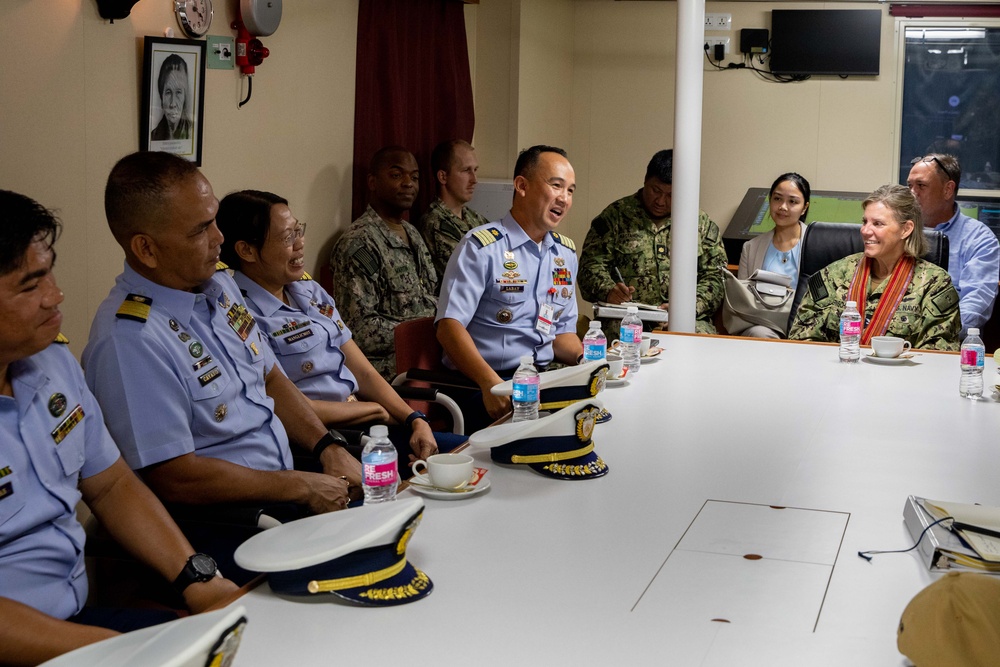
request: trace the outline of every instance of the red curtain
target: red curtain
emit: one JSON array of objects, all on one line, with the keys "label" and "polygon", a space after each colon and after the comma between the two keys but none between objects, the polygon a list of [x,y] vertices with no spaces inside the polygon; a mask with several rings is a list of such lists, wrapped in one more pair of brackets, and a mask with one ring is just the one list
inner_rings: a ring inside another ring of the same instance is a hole
[{"label": "red curtain", "polygon": [[956,17],[967,18],[984,18],[1000,16],[1000,7],[987,5],[952,4],[952,3],[937,5],[919,5],[902,3],[890,5],[890,15],[907,18],[935,17],[944,18]]},{"label": "red curtain", "polygon": [[455,138],[471,141],[474,128],[473,96],[462,2],[455,0],[360,0],[358,24],[352,218],[361,215],[367,203],[367,169],[373,152],[386,145],[403,145],[414,154],[421,170],[420,192],[410,218],[415,221],[436,195],[429,163],[432,148],[441,141]]}]

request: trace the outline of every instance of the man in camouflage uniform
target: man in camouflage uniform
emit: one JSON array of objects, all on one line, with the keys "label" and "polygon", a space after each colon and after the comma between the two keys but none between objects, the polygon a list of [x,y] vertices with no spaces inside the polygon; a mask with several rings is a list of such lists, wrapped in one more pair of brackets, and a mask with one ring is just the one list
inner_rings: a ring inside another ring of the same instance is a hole
[{"label": "man in camouflage uniform", "polygon": [[[901,337],[911,342],[912,347],[954,351],[959,349],[958,338],[961,327],[959,308],[959,296],[946,272],[927,260],[917,260],[912,280],[889,324],[884,335]],[[837,261],[823,269],[809,280],[809,288],[797,312],[788,339],[833,342],[839,341],[839,318],[846,305],[846,296],[859,262],[865,254],[859,253]],[[873,287],[874,279],[870,278],[870,291],[867,297],[864,322],[869,323],[889,281],[885,280],[879,285]]]},{"label": "man in camouflage uniform", "polygon": [[[643,187],[636,193],[612,203],[594,219],[585,240],[580,261],[579,287],[582,297],[592,302],[603,301],[615,304],[631,301],[660,306],[666,310],[669,292],[672,174],[672,150],[662,150],[655,154],[648,165]],[[702,211],[699,216],[699,239],[696,308],[696,330],[700,333],[716,333],[712,320],[721,303],[724,293],[723,270],[727,261],[718,226]],[[607,320],[603,326],[608,338],[618,338],[620,320]],[[623,282],[617,282],[616,269],[620,271]]]},{"label": "man in camouflage uniform", "polygon": [[477,182],[478,161],[473,146],[462,140],[450,140],[435,146],[431,156],[431,166],[436,177],[438,196],[421,219],[420,226],[434,261],[439,277],[443,275],[448,262],[460,240],[471,229],[488,223],[488,219],[465,205],[472,199]]},{"label": "man in camouflage uniform", "polygon": [[395,145],[378,150],[372,159],[368,177],[370,204],[362,216],[355,220],[333,248],[330,261],[333,275],[333,296],[358,345],[379,373],[388,380],[395,376],[394,328],[400,322],[435,315],[437,275],[428,249],[416,228],[403,219],[403,214],[412,207],[418,191],[419,170],[414,155]]}]

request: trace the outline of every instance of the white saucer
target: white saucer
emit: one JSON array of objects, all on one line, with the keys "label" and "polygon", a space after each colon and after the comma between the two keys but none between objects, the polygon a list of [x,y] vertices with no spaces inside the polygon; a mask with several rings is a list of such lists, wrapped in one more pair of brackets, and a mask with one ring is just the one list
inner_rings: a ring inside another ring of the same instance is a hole
[{"label": "white saucer", "polygon": [[[490,480],[484,477],[476,485],[473,491],[453,492],[445,491],[419,486],[415,484],[410,484],[408,488],[419,494],[430,498],[442,500],[460,500],[478,495],[490,488]],[[431,483],[426,474],[416,474],[410,479],[418,484],[429,484]]]},{"label": "white saucer", "polygon": [[878,357],[873,352],[863,357],[865,361],[879,365],[898,365],[913,364],[918,363],[913,361],[914,354],[910,353],[905,353],[896,358],[882,357]]},{"label": "white saucer", "polygon": [[605,382],[606,387],[623,387],[628,385],[629,381],[627,377],[622,377],[613,379],[608,377]]}]

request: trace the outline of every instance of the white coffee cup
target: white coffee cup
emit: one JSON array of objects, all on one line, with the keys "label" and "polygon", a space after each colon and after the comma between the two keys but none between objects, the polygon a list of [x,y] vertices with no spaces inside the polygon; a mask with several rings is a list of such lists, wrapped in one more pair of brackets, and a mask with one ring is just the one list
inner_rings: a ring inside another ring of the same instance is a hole
[{"label": "white coffee cup", "polygon": [[[465,454],[435,454],[424,460],[418,460],[410,464],[414,474],[426,473],[431,483],[435,486],[451,489],[463,488],[471,481],[473,474],[473,458]],[[424,470],[419,470],[418,466],[423,466]]]},{"label": "white coffee cup", "polygon": [[650,348],[651,344],[651,340],[648,336],[644,335],[641,342],[640,347],[640,356],[644,357],[648,355]]},{"label": "white coffee cup", "polygon": [[614,353],[608,353],[606,360],[609,365],[608,379],[618,379],[622,373],[624,360],[621,355]]},{"label": "white coffee cup", "polygon": [[910,348],[910,343],[902,338],[890,336],[877,336],[872,338],[871,343],[875,356],[882,358],[897,358],[906,350]]}]

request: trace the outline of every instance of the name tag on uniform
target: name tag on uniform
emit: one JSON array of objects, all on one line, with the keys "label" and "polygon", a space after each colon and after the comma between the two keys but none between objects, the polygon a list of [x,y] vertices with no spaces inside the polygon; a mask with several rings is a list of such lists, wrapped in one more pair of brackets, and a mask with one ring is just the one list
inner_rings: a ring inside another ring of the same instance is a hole
[{"label": "name tag on uniform", "polygon": [[554,317],[554,309],[551,304],[545,303],[540,306],[538,318],[536,322],[535,329],[546,335],[550,333]]}]

